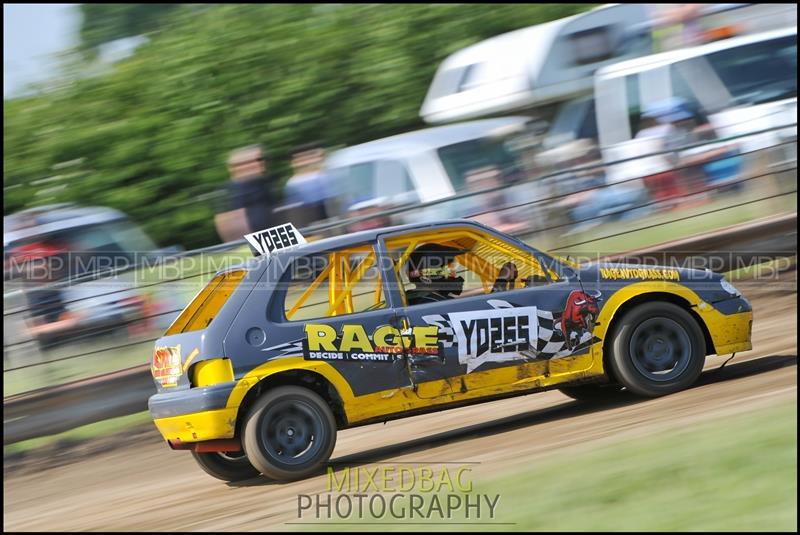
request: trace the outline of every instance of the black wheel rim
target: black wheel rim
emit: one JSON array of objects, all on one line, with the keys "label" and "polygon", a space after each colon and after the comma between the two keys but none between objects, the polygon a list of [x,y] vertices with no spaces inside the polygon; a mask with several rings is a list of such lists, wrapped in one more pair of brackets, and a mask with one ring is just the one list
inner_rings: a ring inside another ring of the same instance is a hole
[{"label": "black wheel rim", "polygon": [[321,417],[312,405],[301,400],[285,400],[274,403],[264,414],[260,433],[261,441],[266,451],[272,458],[280,463],[293,466],[303,464],[316,457],[321,450],[325,432]]},{"label": "black wheel rim", "polygon": [[657,317],[648,319],[639,324],[632,334],[629,347],[632,361],[637,371],[649,380],[660,382],[671,381],[682,375],[689,365],[692,354],[692,347],[690,339],[684,328],[677,322],[668,318]]}]

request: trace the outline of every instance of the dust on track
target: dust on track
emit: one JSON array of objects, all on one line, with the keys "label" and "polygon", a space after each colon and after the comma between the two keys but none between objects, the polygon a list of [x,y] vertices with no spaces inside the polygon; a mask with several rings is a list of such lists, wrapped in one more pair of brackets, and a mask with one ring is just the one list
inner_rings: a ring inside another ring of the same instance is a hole
[{"label": "dust on track", "polygon": [[[597,446],[626,437],[645,436],[661,430],[687,426],[796,399],[797,377],[797,315],[796,282],[787,286],[783,280],[782,289],[738,285],[754,302],[754,350],[739,355],[721,371],[722,357],[708,357],[705,372],[693,388],[663,398],[615,405],[589,406],[572,401],[556,391],[546,392],[341,431],[332,460],[333,468],[380,463],[473,463],[473,479],[526,466],[539,457],[565,447]],[[90,456],[68,458],[53,468],[39,462],[22,471],[7,470],[4,485],[4,529],[18,531],[36,530],[129,531],[168,530],[293,530],[299,526],[285,523],[297,521],[297,494],[315,494],[327,491],[325,474],[292,484],[277,484],[260,478],[237,484],[226,484],[209,477],[196,466],[189,453],[169,451],[154,431],[148,429],[123,446],[85,446]]]}]

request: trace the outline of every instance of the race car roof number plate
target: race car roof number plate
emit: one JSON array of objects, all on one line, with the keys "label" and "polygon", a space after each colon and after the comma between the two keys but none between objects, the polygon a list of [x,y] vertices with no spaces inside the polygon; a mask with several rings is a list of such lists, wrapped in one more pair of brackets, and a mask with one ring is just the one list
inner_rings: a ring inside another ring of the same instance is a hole
[{"label": "race car roof number plate", "polygon": [[253,250],[255,256],[269,255],[279,251],[300,245],[305,244],[306,240],[298,230],[294,227],[292,223],[289,223],[248,234],[244,236]]}]

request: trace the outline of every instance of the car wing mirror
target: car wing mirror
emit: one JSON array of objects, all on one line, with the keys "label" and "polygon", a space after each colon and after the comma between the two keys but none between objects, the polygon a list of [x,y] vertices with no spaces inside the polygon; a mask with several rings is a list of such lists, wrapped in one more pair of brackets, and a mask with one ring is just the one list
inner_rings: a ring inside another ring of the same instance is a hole
[{"label": "car wing mirror", "polygon": [[568,266],[565,266],[562,271],[565,277],[569,279],[579,279],[578,273],[572,268]]}]

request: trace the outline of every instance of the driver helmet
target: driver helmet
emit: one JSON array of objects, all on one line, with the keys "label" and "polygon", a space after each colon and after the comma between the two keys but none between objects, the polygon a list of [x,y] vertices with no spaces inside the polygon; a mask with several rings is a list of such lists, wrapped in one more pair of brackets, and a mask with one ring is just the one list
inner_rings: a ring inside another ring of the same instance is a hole
[{"label": "driver helmet", "polygon": [[457,274],[456,257],[466,251],[450,247],[430,243],[419,246],[410,256],[407,264],[409,281],[415,284],[417,290],[427,290],[453,296],[457,296],[463,291],[464,279]]}]

